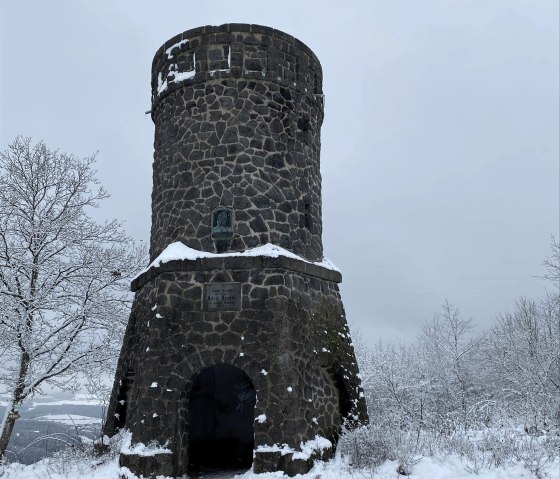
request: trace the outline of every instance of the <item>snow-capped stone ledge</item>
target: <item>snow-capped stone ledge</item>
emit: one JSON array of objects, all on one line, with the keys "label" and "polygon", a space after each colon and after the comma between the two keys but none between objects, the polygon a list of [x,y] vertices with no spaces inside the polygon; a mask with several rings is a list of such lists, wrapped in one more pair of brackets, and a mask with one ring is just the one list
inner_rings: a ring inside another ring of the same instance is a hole
[{"label": "snow-capped stone ledge", "polygon": [[332,442],[322,436],[316,435],[315,438],[305,442],[300,442],[300,452],[284,444],[280,446],[276,444],[270,445],[261,445],[256,448],[256,452],[279,452],[283,456],[287,454],[292,454],[292,459],[301,459],[306,460],[311,458],[315,454],[320,453],[325,449],[332,449]]},{"label": "snow-capped stone ledge", "polygon": [[137,443],[132,446],[131,444],[132,438],[132,434],[129,432],[124,435],[123,440],[121,447],[120,453],[126,455],[150,456],[154,456],[158,454],[172,454],[172,451],[164,446],[154,445],[146,445],[142,443]]},{"label": "snow-capped stone ledge", "polygon": [[254,472],[259,473],[272,469],[281,470],[287,475],[292,477],[298,474],[307,474],[313,465],[315,459],[319,459],[323,460],[329,457],[333,452],[333,444],[327,439],[318,435],[314,438],[305,442],[301,442],[298,450],[285,444],[261,445],[256,448],[255,453]]},{"label": "snow-capped stone ledge", "polygon": [[165,248],[159,256],[143,271],[133,279],[131,286],[132,291],[136,291],[145,284],[163,272],[178,271],[197,271],[213,269],[241,269],[264,268],[281,268],[306,274],[339,283],[342,279],[340,271],[331,261],[326,258],[319,262],[311,262],[279,246],[270,243],[241,252],[214,253],[197,250],[189,247],[180,242],[174,242]]},{"label": "snow-capped stone ledge", "polygon": [[173,452],[167,448],[167,443],[162,446],[156,443],[146,445],[142,443],[137,443],[132,445],[132,433],[127,430],[124,434],[119,457],[119,478],[129,479],[143,477],[143,475],[137,476],[131,471],[152,471],[150,477],[164,478],[172,476],[173,472]]}]

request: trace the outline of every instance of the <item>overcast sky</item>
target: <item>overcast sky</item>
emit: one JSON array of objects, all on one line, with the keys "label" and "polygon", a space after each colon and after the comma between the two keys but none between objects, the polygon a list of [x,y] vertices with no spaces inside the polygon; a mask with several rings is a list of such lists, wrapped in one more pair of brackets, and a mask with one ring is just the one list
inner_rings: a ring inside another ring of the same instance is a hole
[{"label": "overcast sky", "polygon": [[98,176],[112,195],[97,214],[124,219],[129,233],[137,239],[149,240],[153,123],[144,112],[150,109],[150,71],[153,54],[169,37],[200,25],[240,22],[268,25],[298,37],[316,53],[323,66],[326,107],[322,133],[323,216],[325,252],[343,271],[342,293],[350,325],[372,340],[409,340],[447,299],[481,327],[489,326],[497,313],[511,308],[519,296],[537,297],[544,292],[541,261],[550,254],[550,237],[559,231],[559,0],[475,0],[253,1],[157,1],[1,0],[0,149],[4,148],[18,133],[44,140],[48,145],[83,157],[98,150]]}]

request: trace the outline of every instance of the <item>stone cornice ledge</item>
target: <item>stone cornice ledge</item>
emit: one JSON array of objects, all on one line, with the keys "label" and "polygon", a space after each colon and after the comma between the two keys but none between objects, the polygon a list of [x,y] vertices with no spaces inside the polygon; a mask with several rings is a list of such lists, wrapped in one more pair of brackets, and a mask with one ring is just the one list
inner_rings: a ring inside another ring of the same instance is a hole
[{"label": "stone cornice ledge", "polygon": [[273,257],[265,256],[226,256],[222,257],[206,257],[194,259],[187,259],[173,260],[163,263],[158,266],[152,266],[131,281],[131,289],[134,293],[148,282],[154,279],[159,275],[166,272],[189,272],[219,270],[269,269],[283,269],[316,277],[321,279],[338,283],[342,282],[342,276],[340,272],[322,266],[297,259],[284,256]]}]

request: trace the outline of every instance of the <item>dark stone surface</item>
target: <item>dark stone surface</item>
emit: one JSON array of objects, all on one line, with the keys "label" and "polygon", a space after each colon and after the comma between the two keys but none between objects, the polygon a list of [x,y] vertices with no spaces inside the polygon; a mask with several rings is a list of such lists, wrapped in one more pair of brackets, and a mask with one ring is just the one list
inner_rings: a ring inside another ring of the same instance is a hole
[{"label": "dark stone surface", "polygon": [[[189,30],[167,42],[154,58],[152,74],[152,117],[156,126],[152,213],[151,258],[155,258],[170,243],[178,240],[196,249],[215,251],[209,228],[212,206],[233,207],[251,214],[236,216],[236,240],[231,249],[241,251],[268,241],[273,237],[297,254],[314,261],[322,259],[321,226],[321,178],[319,169],[320,129],[323,117],[322,90],[322,70],[314,54],[295,38],[270,28],[251,25],[237,32],[231,24],[212,28],[212,35],[205,29]],[[277,219],[263,212],[280,209],[298,216],[314,216],[314,221],[293,221],[289,218]],[[177,72],[187,72],[196,67],[196,76],[176,76]],[[203,235],[198,229],[201,221],[209,227]],[[244,205],[232,203],[239,196],[245,199]],[[239,75],[232,74],[236,66],[241,70]],[[312,205],[309,211],[304,210],[305,204]],[[295,134],[304,128],[306,135]],[[226,194],[235,189],[233,197]]]},{"label": "dark stone surface", "polygon": [[[255,445],[287,444],[297,449],[301,443],[320,435],[333,440],[338,436],[342,412],[350,421],[363,422],[367,419],[355,358],[337,285],[333,282],[308,276],[304,273],[272,268],[252,268],[248,270],[204,269],[204,260],[199,260],[197,271],[163,272],[138,289],[118,368],[114,395],[108,415],[107,430],[113,433],[115,407],[119,386],[132,368],[137,373],[128,398],[127,423],[135,441],[147,443],[157,438],[160,444],[168,442],[177,453],[186,449],[187,436],[177,436],[177,430],[188,431],[186,420],[186,403],[193,377],[198,371],[216,364],[232,364],[246,373],[257,391],[255,418],[265,413],[267,420],[262,424],[255,422]],[[241,273],[248,273],[242,289],[243,303],[241,311],[215,312],[202,312],[200,293],[202,285],[217,279],[231,283]],[[184,470],[186,464],[180,463],[176,472]],[[341,404],[340,397],[349,398],[346,404]]]},{"label": "dark stone surface", "polygon": [[[166,445],[173,453],[153,456],[121,455],[121,463],[137,474],[179,476],[188,473],[201,442],[214,440],[200,429],[218,411],[234,410],[234,399],[220,400],[237,397],[234,382],[224,394],[216,394],[209,375],[202,383],[215,406],[198,408],[205,417],[192,418],[189,412],[201,372],[227,365],[248,383],[241,389],[254,392],[252,415],[224,416],[221,425],[252,416],[255,422],[244,424],[245,440],[210,423],[209,430],[235,444],[246,444],[253,427],[255,453],[254,472],[281,470],[292,476],[309,471],[315,459],[331,457],[333,450],[324,450],[305,460],[286,454],[260,452],[259,447],[285,444],[299,452],[302,444],[320,435],[336,443],[343,421],[356,425],[368,421],[354,353],[338,287],[342,275],[315,263],[323,258],[321,235],[320,127],[323,119],[322,74],[319,62],[309,48],[287,34],[263,26],[231,24],[196,28],[172,38],[155,55],[152,71],[152,115],[155,125],[152,207],[151,260],[172,242],[179,241],[194,249],[208,252],[241,251],[271,242],[304,258],[232,256],[170,261],[143,273],[131,285],[136,294],[119,361],[104,433],[111,435],[124,426],[132,433],[132,443]],[[240,290],[239,305],[213,308],[203,301],[203,290],[214,283],[237,283]],[[212,210],[230,207],[235,218],[233,236],[226,243],[212,240]],[[188,439],[197,437],[196,448]]]}]

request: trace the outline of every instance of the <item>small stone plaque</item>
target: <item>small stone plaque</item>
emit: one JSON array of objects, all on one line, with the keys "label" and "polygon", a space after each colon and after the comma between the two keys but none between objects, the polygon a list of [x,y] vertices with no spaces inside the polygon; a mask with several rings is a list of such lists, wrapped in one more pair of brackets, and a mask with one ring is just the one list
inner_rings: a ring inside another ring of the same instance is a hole
[{"label": "small stone plaque", "polygon": [[205,283],[203,286],[203,309],[206,311],[237,311],[241,309],[241,283]]},{"label": "small stone plaque", "polygon": [[214,240],[230,240],[233,236],[234,213],[233,209],[220,207],[215,209],[212,213],[211,222],[211,235]]}]

